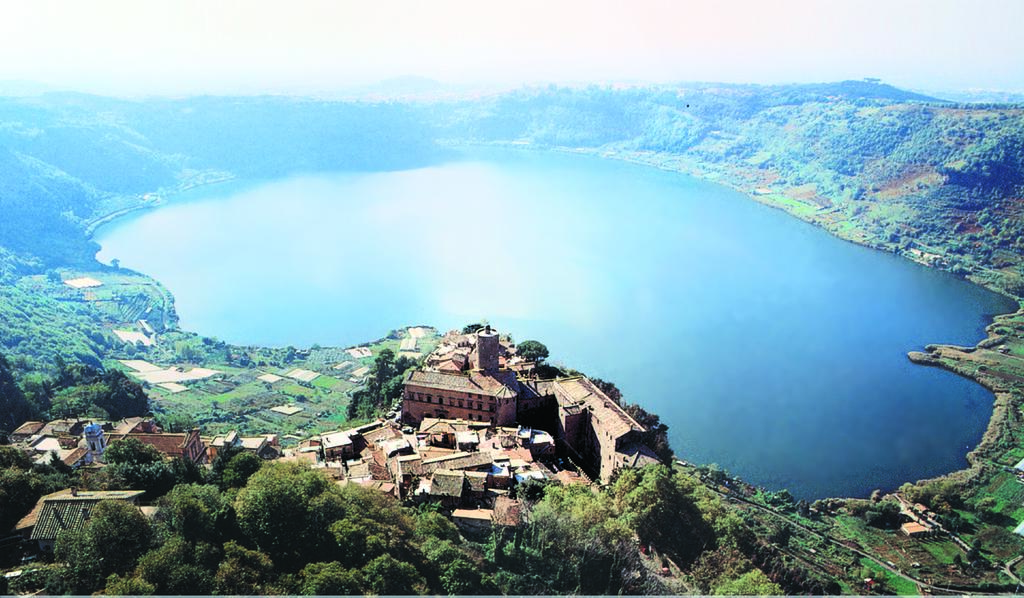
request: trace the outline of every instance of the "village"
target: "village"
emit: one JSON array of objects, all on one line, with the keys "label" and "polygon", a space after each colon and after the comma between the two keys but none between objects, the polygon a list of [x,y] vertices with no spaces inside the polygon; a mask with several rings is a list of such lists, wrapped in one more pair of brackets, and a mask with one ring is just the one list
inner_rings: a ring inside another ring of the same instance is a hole
[{"label": "village", "polygon": [[[316,433],[284,449],[277,434],[243,435],[236,431],[207,437],[197,429],[181,432],[165,432],[151,417],[135,417],[113,422],[72,419],[26,422],[10,435],[11,444],[29,454],[34,462],[44,463],[54,459],[85,474],[105,466],[105,450],[114,441],[133,439],[150,446],[169,459],[182,459],[206,467],[225,449],[248,451],[267,461],[298,462],[323,471],[340,485],[360,484],[412,503],[437,502],[460,528],[468,532],[515,524],[520,511],[516,488],[534,482],[597,485],[608,482],[620,467],[641,467],[659,462],[653,451],[639,440],[643,427],[584,376],[541,381],[533,376],[534,364],[516,355],[514,345],[488,326],[473,333],[448,332],[420,366],[407,372],[402,397],[388,419],[380,418],[360,426]],[[94,491],[69,489],[42,497],[33,511],[19,522],[14,531],[42,551],[51,550],[59,532],[82,525],[90,508],[103,499],[138,503],[142,490]],[[157,384],[176,384],[194,375],[202,378],[206,372],[148,369],[135,362],[126,362]]]},{"label": "village", "polygon": [[[106,466],[104,453],[113,441],[133,439],[152,447],[168,459],[182,459],[207,469],[224,450],[249,452],[265,461],[292,462],[320,470],[338,485],[356,484],[391,496],[407,505],[434,504],[467,536],[518,525],[527,510],[523,501],[534,484],[584,485],[595,489],[615,479],[617,470],[659,463],[658,457],[642,441],[644,428],[585,375],[544,378],[537,363],[521,356],[510,338],[485,325],[470,332],[454,330],[428,341],[429,329],[411,328],[381,343],[345,349],[343,361],[278,368],[255,368],[256,383],[268,386],[310,384],[327,377],[350,376],[353,384],[366,384],[375,354],[390,346],[411,359],[417,349],[428,347],[404,375],[400,399],[381,407],[375,419],[301,435],[231,430],[206,434],[197,428],[181,431],[164,431],[155,417],[136,417],[115,421],[72,419],[26,422],[10,435],[10,442],[40,464],[56,460],[80,472],[83,480]],[[825,568],[855,545],[848,540],[839,545],[827,539],[830,529],[856,541],[865,575],[862,591],[873,592],[879,579],[887,579],[888,587],[915,579],[923,588],[939,572],[954,577],[954,565],[938,565],[961,555],[977,554],[977,537],[950,530],[934,510],[897,492],[883,498],[898,504],[894,527],[876,530],[857,514],[869,501],[846,501],[846,507],[778,505],[765,490],[750,487],[737,479],[718,479],[713,471],[677,460],[672,467],[697,479],[754,516],[783,522],[807,536],[785,549]],[[130,502],[151,518],[159,508],[137,489],[100,490],[69,488],[42,497],[13,530],[30,554],[51,552],[61,531],[83,527],[92,508],[104,499]],[[165,385],[177,384],[191,389],[216,375],[216,363],[208,368],[157,367],[138,359],[119,362],[157,398],[185,393]],[[310,405],[300,403],[269,406],[265,409],[286,420]]]}]

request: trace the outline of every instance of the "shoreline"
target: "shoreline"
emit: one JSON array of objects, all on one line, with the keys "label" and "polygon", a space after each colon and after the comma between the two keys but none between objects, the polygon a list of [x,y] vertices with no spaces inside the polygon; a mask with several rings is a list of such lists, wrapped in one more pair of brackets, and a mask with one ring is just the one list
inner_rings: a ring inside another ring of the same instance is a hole
[{"label": "shoreline", "polygon": [[[169,189],[163,188],[143,195],[137,200],[124,207],[96,216],[85,223],[84,231],[87,239],[93,240],[96,230],[134,212],[157,208],[166,205],[170,199],[197,188],[238,180],[236,175],[224,172],[206,172],[197,176],[210,175],[220,177],[208,180],[187,181]],[[146,199],[152,195],[154,199]]]},{"label": "shoreline", "polygon": [[[707,177],[691,162],[685,167],[672,167],[662,162],[643,159],[644,154],[612,151],[595,148],[574,148],[563,146],[540,147],[529,143],[501,142],[461,142],[452,145],[466,147],[497,147],[535,152],[552,151],[566,154],[581,155],[614,160],[640,166],[651,167],[667,172],[686,175],[707,182],[720,185],[738,192],[748,199],[770,208],[782,211],[820,229],[841,240],[871,249],[894,254],[922,266],[953,273],[913,258],[900,251],[893,251],[885,247],[859,241],[854,237],[841,235],[811,218],[804,217],[792,210],[769,200],[772,195],[751,193],[748,189],[724,177]],[[995,446],[1001,438],[999,431],[1006,420],[1012,397],[1006,389],[998,390],[991,383],[976,375],[952,367],[938,360],[930,361],[922,360],[919,356],[924,354],[918,351],[909,351],[906,356],[917,365],[938,367],[979,384],[993,395],[992,414],[978,444],[964,454],[968,467],[932,477],[906,481],[915,485],[935,480],[969,478],[980,474],[979,455]],[[1001,319],[1024,313],[1024,300],[1013,296],[1001,289],[968,277],[960,277],[971,283],[1017,302],[1019,310],[994,315],[985,329],[986,337],[978,341],[977,347],[993,338],[992,330]],[[670,155],[681,164],[687,163],[683,156]],[[948,345],[926,345],[926,349],[933,347],[944,347]]]},{"label": "shoreline", "polygon": [[[613,160],[646,167],[653,167],[666,172],[681,174],[729,188],[762,205],[783,211],[825,231],[837,238],[865,247],[896,254],[920,265],[934,267],[911,258],[902,252],[896,252],[839,234],[811,218],[805,218],[784,206],[771,202],[768,195],[758,195],[723,177],[708,177],[692,164],[683,165],[684,157],[672,156],[681,163],[679,168],[651,159],[643,159],[643,155],[605,151],[587,148],[551,147],[541,147],[530,144],[512,143],[459,142],[444,145],[451,147],[493,147],[526,150],[533,152],[552,151],[567,154],[581,155]],[[914,359],[920,352],[912,351],[907,354],[909,359],[916,364],[942,368],[974,381],[994,395],[993,412],[978,444],[965,455],[969,466],[934,477],[908,481],[915,484],[938,479],[948,479],[979,474],[975,456],[998,441],[999,437],[996,433],[1005,420],[1008,400],[978,377],[956,370],[937,360],[931,361]],[[221,178],[183,184],[168,191],[152,193],[160,196],[155,200],[145,200],[100,216],[88,223],[86,230],[87,237],[91,240],[97,228],[134,212],[164,206],[170,198],[199,187],[238,180],[238,176],[228,173],[217,173]],[[143,272],[137,272],[163,290],[172,307],[175,301],[173,294],[156,279]],[[995,293],[1012,298],[1024,306],[1023,302],[999,289],[968,279],[972,283]],[[176,320],[170,329],[206,338],[202,332],[183,330]],[[987,333],[996,323],[998,318],[1024,312],[1023,306],[1020,311],[996,315],[986,328]],[[108,267],[100,262],[92,257],[100,267]],[[992,337],[990,332],[989,337],[980,341],[984,342]]]}]

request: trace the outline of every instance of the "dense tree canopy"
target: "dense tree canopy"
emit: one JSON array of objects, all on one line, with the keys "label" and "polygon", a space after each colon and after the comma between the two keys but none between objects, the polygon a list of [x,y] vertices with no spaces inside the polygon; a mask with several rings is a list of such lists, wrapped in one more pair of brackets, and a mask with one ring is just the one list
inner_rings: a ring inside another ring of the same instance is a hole
[{"label": "dense tree canopy", "polygon": [[526,340],[519,343],[516,347],[516,354],[528,361],[541,361],[549,357],[549,352],[546,346],[539,342],[534,340]]},{"label": "dense tree canopy", "polygon": [[63,532],[58,536],[55,548],[55,556],[66,564],[78,594],[89,593],[110,575],[124,573],[130,570],[149,547],[153,536],[150,524],[138,507],[123,501],[110,500],[100,502],[93,508],[85,525],[81,530]]}]

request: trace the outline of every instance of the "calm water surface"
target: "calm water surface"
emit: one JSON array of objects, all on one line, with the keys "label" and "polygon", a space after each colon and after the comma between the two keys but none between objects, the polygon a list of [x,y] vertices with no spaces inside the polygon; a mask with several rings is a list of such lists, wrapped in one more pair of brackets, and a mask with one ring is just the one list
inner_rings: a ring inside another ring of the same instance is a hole
[{"label": "calm water surface", "polygon": [[120,259],[123,265],[157,277],[173,292],[183,327],[239,344],[350,345],[379,337],[391,329],[420,322],[447,329],[484,318],[521,340],[535,338],[547,343],[555,360],[617,383],[628,398],[659,414],[671,428],[671,442],[682,459],[717,463],[759,485],[790,488],[796,496],[860,495],[962,467],[967,449],[977,444],[991,414],[992,395],[979,386],[941,370],[911,365],[904,354],[932,342],[975,344],[992,314],[1013,310],[1013,302],[946,274],[845,242],[730,190],[681,175],[596,158],[511,152],[478,154],[442,166],[399,172],[298,177],[259,183],[234,183],[198,189],[162,208],[121,220],[99,230],[100,260]]}]

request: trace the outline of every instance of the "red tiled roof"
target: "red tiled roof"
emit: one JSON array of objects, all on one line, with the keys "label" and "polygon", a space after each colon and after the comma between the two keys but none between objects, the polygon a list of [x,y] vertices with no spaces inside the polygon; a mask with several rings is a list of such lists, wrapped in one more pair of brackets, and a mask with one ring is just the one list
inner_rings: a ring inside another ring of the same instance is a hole
[{"label": "red tiled roof", "polygon": [[28,421],[24,423],[11,433],[11,436],[31,436],[36,434],[46,426],[46,422],[34,421]]},{"label": "red tiled roof", "polygon": [[465,472],[461,471],[442,470],[438,470],[433,472],[431,479],[430,494],[436,496],[461,497],[465,480]]},{"label": "red tiled roof", "polygon": [[85,457],[88,452],[86,448],[76,448],[64,457],[62,458],[62,462],[66,465],[73,466]]},{"label": "red tiled roof", "polygon": [[[189,445],[190,438],[195,432],[184,433],[132,433],[118,437],[112,437],[112,440],[121,440],[129,438],[134,438],[145,444],[152,446],[167,457],[186,457],[185,450]],[[200,439],[199,443],[200,449],[206,449]]]},{"label": "red tiled roof", "polygon": [[511,397],[517,395],[519,386],[514,372],[507,371],[491,372],[472,372],[468,374],[460,374],[414,370],[407,379],[406,384],[430,388],[499,397]]}]

